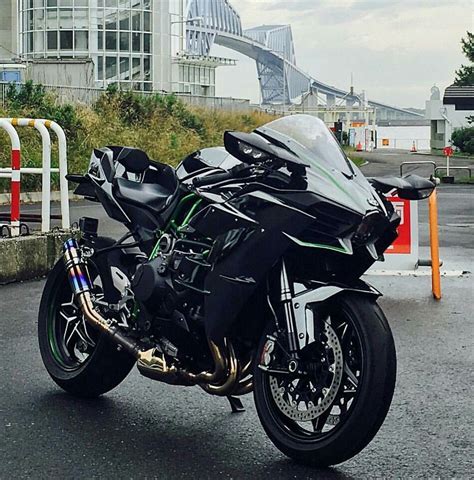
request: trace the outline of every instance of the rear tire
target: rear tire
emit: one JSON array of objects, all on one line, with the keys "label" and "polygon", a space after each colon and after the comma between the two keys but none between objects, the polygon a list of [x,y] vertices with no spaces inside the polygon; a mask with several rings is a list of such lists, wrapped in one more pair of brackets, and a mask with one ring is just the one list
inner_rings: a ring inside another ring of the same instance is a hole
[{"label": "rear tire", "polygon": [[41,300],[38,321],[38,334],[40,351],[43,362],[49,374],[56,384],[69,393],[79,397],[96,397],[113,389],[124,380],[135,363],[135,358],[123,351],[118,351],[115,344],[88,325],[82,336],[91,340],[90,345],[84,344],[84,352],[80,352],[76,345],[68,350],[65,346],[64,338],[69,336],[69,331],[64,334],[64,328],[62,322],[66,322],[60,310],[63,303],[72,300],[72,291],[69,284],[63,261],[61,258],[48,276]]},{"label": "rear tire", "polygon": [[[319,422],[318,418],[311,420],[314,430],[314,434],[301,427],[302,423],[289,417],[284,413],[289,411],[287,406],[279,407],[270,386],[271,375],[258,368],[260,354],[255,362],[254,383],[254,396],[258,415],[267,434],[278,449],[288,456],[299,462],[319,467],[325,467],[346,461],[361,451],[373,438],[381,426],[389,409],[395,387],[396,373],[396,358],[394,342],[388,323],[380,307],[370,297],[351,294],[336,297],[334,301],[328,305],[328,312],[344,317],[352,325],[360,344],[360,369],[356,391],[344,414],[341,412],[339,422],[330,427],[316,427]],[[275,327],[271,324],[262,338],[258,352],[262,352],[269,334],[274,334]],[[339,408],[335,401],[321,416],[334,417],[329,413]],[[347,362],[348,355],[343,354],[342,364]],[[342,395],[343,382],[338,389],[338,395]]]}]

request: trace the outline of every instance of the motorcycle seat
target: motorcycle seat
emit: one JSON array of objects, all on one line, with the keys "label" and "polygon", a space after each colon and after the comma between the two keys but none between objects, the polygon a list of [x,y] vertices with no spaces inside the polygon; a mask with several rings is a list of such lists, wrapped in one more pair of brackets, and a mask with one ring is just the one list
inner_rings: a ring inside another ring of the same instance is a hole
[{"label": "motorcycle seat", "polygon": [[145,171],[141,182],[131,180],[121,177],[115,177],[113,183],[114,194],[119,203],[125,207],[128,205],[134,207],[131,213],[134,217],[133,211],[140,210],[147,210],[161,220],[166,216],[166,212],[174,202],[177,197],[179,183],[174,169],[167,165],[156,162],[150,162],[149,168]]},{"label": "motorcycle seat", "polygon": [[134,204],[138,204],[144,208],[151,209],[158,213],[162,211],[168,206],[172,199],[173,193],[166,188],[159,184],[144,183],[140,183],[123,178],[115,178],[115,194],[117,199],[122,202]]}]

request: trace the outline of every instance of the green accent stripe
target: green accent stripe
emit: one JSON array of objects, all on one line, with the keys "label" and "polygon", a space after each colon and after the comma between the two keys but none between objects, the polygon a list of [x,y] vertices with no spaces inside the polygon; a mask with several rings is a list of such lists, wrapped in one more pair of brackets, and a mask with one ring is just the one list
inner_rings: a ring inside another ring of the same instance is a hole
[{"label": "green accent stripe", "polygon": [[299,245],[304,247],[324,249],[334,251],[340,253],[347,254],[351,254],[351,252],[347,249],[342,247],[338,247],[330,245],[325,244],[313,243],[303,241],[284,233],[286,236]]}]

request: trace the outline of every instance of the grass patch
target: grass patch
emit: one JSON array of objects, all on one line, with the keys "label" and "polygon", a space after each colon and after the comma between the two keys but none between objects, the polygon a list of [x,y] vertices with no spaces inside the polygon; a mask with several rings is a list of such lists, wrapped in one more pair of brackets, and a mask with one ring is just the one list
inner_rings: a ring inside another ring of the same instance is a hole
[{"label": "grass patch", "polygon": [[[276,118],[263,112],[238,113],[189,107],[173,95],[142,95],[110,87],[92,107],[73,105],[58,105],[57,100],[53,95],[45,93],[43,87],[30,82],[19,88],[12,86],[7,95],[5,108],[0,108],[0,117],[15,117],[44,118],[56,121],[65,129],[68,142],[68,169],[70,173],[85,173],[92,149],[108,145],[119,145],[134,146],[146,151],[151,158],[174,166],[187,155],[201,148],[222,145],[224,130],[250,131]],[[41,140],[37,130],[30,128],[18,128],[22,150],[22,167],[41,167]],[[0,130],[0,167],[10,167],[10,141],[6,132]],[[41,190],[41,177],[37,175],[23,175],[21,185],[22,191]],[[57,145],[55,135],[52,133],[52,166],[57,167]],[[0,191],[9,191],[11,182],[7,179],[0,179]],[[59,185],[58,178],[52,178],[52,188],[57,189]]]}]

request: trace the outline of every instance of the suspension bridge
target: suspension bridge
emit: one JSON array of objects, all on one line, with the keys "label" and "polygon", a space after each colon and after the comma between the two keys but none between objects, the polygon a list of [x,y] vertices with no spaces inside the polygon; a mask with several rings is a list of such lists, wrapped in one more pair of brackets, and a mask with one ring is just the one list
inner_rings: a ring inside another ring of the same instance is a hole
[{"label": "suspension bridge", "polygon": [[420,119],[423,115],[405,109],[366,99],[363,94],[359,94],[329,85],[313,77],[298,67],[296,63],[295,49],[290,25],[263,25],[243,30],[240,15],[228,0],[190,0],[188,5],[186,27],[186,53],[194,56],[209,57],[214,44],[229,48],[255,60],[263,105],[293,105],[299,103],[306,94],[313,94],[318,106],[332,108],[339,106],[364,108],[368,106],[376,109],[377,120]]}]

